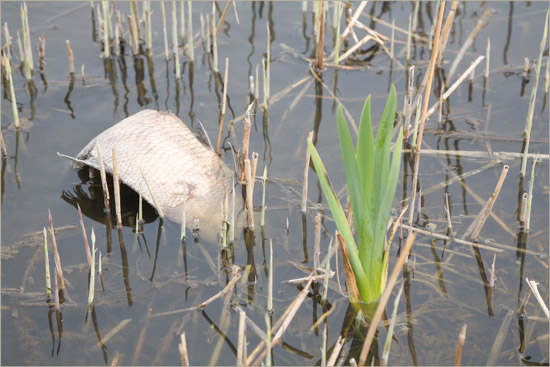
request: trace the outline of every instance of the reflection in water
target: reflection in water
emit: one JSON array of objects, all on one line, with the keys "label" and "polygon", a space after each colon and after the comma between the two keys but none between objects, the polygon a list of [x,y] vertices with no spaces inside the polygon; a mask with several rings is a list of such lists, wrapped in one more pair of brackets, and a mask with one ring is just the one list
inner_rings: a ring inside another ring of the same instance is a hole
[{"label": "reflection in water", "polygon": [[71,74],[69,83],[68,90],[64,98],[64,101],[67,106],[68,110],[72,113],[70,114],[73,119],[75,119],[75,114],[73,109],[71,105],[70,96],[74,88],[75,79],[75,75]]}]

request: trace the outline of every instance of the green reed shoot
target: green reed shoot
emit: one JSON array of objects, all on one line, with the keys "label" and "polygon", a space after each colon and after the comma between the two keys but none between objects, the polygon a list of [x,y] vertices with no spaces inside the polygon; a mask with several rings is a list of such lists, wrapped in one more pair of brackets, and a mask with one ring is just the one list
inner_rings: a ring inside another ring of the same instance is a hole
[{"label": "green reed shoot", "polygon": [[[3,56],[4,60],[9,81],[10,97],[12,105],[12,109],[14,122],[14,126],[18,129],[20,127],[20,123],[19,118],[17,106],[15,94],[14,87],[13,79],[11,70],[10,57],[6,57],[6,55],[2,53],[2,58]],[[9,48],[8,51],[9,53]]]},{"label": "green reed shoot", "polygon": [[95,239],[96,241],[95,234],[93,227],[91,232],[92,248],[92,266],[90,270],[90,280],[88,296],[88,301],[87,306],[90,307],[93,303],[94,298],[95,282],[95,250],[96,252],[95,245]]},{"label": "green reed shoot", "polygon": [[342,111],[342,106],[338,107],[337,118],[338,134],[355,227],[357,242],[355,240],[345,214],[333,188],[328,179],[325,167],[311,139],[307,139],[313,162],[322,188],[338,229],[345,240],[361,300],[367,304],[376,301],[384,291],[387,274],[389,248],[385,248],[386,228],[397,186],[399,175],[403,135],[402,127],[399,132],[390,166],[392,130],[396,112],[396,94],[393,84],[375,139],[372,130],[370,107],[370,95],[366,100],[362,112],[356,150],[352,141],[348,126]]}]

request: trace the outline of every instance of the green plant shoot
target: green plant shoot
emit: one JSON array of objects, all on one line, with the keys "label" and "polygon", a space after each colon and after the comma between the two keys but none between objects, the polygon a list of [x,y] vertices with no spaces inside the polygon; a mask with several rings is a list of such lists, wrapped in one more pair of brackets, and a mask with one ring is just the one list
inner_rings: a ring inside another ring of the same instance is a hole
[{"label": "green plant shoot", "polygon": [[339,140],[353,216],[357,241],[354,238],[343,209],[327,176],[326,170],[312,141],[308,138],[308,144],[313,162],[323,191],[339,232],[345,240],[361,301],[368,303],[378,300],[384,289],[387,275],[389,246],[385,249],[386,230],[391,208],[396,191],[400,168],[403,136],[402,127],[400,129],[392,158],[391,147],[393,127],[396,111],[396,88],[392,85],[387,103],[375,138],[372,129],[370,106],[371,95],[366,99],[361,116],[356,150],[340,105],[337,112],[337,124]]}]

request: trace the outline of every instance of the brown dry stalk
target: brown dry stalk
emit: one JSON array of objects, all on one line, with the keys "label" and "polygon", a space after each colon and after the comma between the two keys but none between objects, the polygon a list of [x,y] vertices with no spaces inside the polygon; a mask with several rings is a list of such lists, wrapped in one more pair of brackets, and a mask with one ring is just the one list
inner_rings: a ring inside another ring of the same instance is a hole
[{"label": "brown dry stalk", "polygon": [[217,37],[220,31],[224,21],[229,9],[232,2],[232,0],[228,0],[225,8],[221,16],[220,17],[218,24],[215,31],[215,37]]},{"label": "brown dry stalk", "polygon": [[89,267],[90,269],[92,265],[92,263],[91,253],[84,225],[83,220],[81,209],[78,203],[77,202],[77,207],[80,219],[80,222],[82,230],[84,241],[85,248]]},{"label": "brown dry stalk", "polygon": [[446,19],[445,24],[443,28],[441,39],[441,44],[440,51],[438,55],[437,62],[438,67],[440,67],[442,60],[444,51],[446,47],[447,42],[451,27],[459,2],[460,1],[456,0],[452,3],[450,11]]},{"label": "brown dry stalk", "polygon": [[439,51],[440,43],[440,35],[445,5],[445,1],[443,1],[440,7],[438,20],[436,29],[434,45],[427,74],[428,76],[421,116],[417,138],[414,169],[412,187],[412,193],[409,216],[409,224],[412,225],[418,177],[420,151],[423,135],[425,122],[427,117],[426,115],[428,107],[428,104],[432,86],[432,82],[435,69],[435,62]]},{"label": "brown dry stalk", "polygon": [[73,52],[70,45],[70,41],[68,40],[66,40],[66,45],[67,45],[69,61],[70,69],[70,74],[71,76],[74,75],[74,61]]},{"label": "brown dry stalk", "polygon": [[467,328],[467,324],[464,324],[461,329],[458,339],[456,352],[454,365],[456,366],[460,366],[462,351],[463,346],[465,341]]},{"label": "brown dry stalk", "polygon": [[492,195],[480,213],[479,219],[474,228],[470,237],[470,241],[475,242],[481,230],[487,219],[498,196],[509,169],[509,165],[505,165],[502,170],[499,179]]},{"label": "brown dry stalk", "polygon": [[[229,59],[230,58],[226,57],[225,62],[225,74],[224,76],[223,95],[222,109],[221,116],[219,126],[217,145],[217,147],[216,151],[219,155],[219,150],[222,131],[224,118],[226,109],[227,91],[228,73]],[[229,3],[228,1],[228,5],[229,7]]]},{"label": "brown dry stalk", "polygon": [[248,107],[244,117],[244,128],[243,137],[242,152],[241,171],[242,169],[241,176],[241,181],[245,181],[245,176],[244,165],[245,159],[248,159],[248,155],[250,135],[251,120],[250,119],[250,113],[253,103],[251,103]]},{"label": "brown dry stalk", "polygon": [[363,345],[360,356],[359,365],[364,366],[376,331],[379,324],[393,288],[402,269],[404,263],[408,256],[415,239],[417,233],[411,233],[406,242],[402,253],[396,263],[386,285],[384,292],[381,297]]},{"label": "brown dry stalk", "polygon": [[348,293],[351,302],[358,302],[361,298],[357,286],[355,278],[348,255],[348,251],[347,246],[344,239],[337,230],[336,233],[342,256],[342,260],[346,277]]},{"label": "brown dry stalk", "polygon": [[324,12],[325,1],[321,1],[320,6],[318,19],[319,25],[317,29],[319,30],[319,34],[318,39],[319,41],[316,46],[316,66],[319,70],[323,70],[324,68],[323,62],[324,56],[325,22],[325,10]]},{"label": "brown dry stalk", "polygon": [[120,185],[118,171],[117,160],[116,147],[113,147],[112,150],[113,175],[114,192],[115,200],[115,207],[117,219],[117,224],[120,228],[122,226],[121,213],[120,189]]}]

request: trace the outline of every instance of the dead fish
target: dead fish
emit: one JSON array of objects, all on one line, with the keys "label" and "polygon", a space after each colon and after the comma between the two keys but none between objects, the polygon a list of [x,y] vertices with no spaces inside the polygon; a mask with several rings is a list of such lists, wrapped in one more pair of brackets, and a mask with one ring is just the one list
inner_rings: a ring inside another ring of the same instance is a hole
[{"label": "dead fish", "polygon": [[[137,192],[153,206],[157,205],[168,219],[178,223],[182,222],[182,208],[185,199],[186,225],[190,229],[197,218],[201,228],[201,236],[205,235],[210,240],[214,239],[221,223],[221,204],[231,192],[234,174],[213,150],[201,143],[177,116],[171,113],[152,110],[143,110],[119,122],[92,139],[75,158],[57,153],[72,160],[77,167],[84,165],[99,169],[100,165],[95,144],[100,144],[105,169],[108,173],[113,174],[112,148],[116,146],[117,164],[120,180]],[[150,188],[151,194],[143,177],[144,175]]]}]

